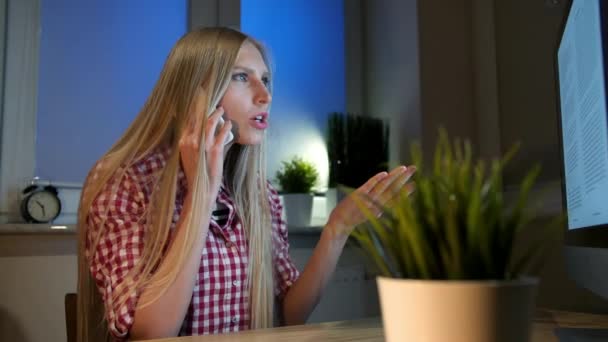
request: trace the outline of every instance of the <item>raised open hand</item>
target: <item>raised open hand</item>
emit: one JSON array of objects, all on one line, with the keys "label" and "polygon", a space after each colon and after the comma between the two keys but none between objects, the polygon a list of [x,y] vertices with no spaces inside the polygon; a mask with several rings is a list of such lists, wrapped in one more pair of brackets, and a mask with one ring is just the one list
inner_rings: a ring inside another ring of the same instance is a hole
[{"label": "raised open hand", "polygon": [[409,195],[415,188],[414,182],[408,182],[416,170],[415,166],[406,167],[401,166],[394,169],[389,173],[383,172],[376,175],[369,179],[366,183],[342,200],[331,213],[328,222],[328,227],[334,230],[335,236],[342,237],[347,237],[357,225],[364,222],[367,219],[356,201],[358,199],[361,203],[365,203],[372,212],[380,213],[380,207],[389,205],[391,200],[396,198],[405,192]]}]

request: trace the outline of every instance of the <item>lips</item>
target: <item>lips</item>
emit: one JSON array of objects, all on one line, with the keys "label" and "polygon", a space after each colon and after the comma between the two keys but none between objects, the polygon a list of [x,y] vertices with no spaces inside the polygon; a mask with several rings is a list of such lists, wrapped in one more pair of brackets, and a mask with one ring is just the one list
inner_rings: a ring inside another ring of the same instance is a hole
[{"label": "lips", "polygon": [[251,125],[256,128],[259,129],[264,129],[268,127],[268,113],[264,112],[257,114],[250,119]]}]

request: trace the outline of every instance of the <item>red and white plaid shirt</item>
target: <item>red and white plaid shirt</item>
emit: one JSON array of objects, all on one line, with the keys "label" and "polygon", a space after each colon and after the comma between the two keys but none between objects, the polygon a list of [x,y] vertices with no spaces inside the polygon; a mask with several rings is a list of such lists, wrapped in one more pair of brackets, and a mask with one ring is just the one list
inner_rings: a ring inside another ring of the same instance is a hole
[{"label": "red and white plaid shirt", "polygon": [[[111,194],[109,184],[93,202],[87,221],[87,235],[88,239],[86,255],[90,263],[90,270],[104,301],[109,331],[117,341],[126,339],[132,324],[138,297],[134,290],[125,305],[118,307],[112,300],[112,293],[119,286],[129,286],[123,282],[125,275],[135,264],[142,250],[146,225],[144,212],[149,200],[156,175],[164,166],[170,151],[161,149],[153,153],[128,169],[115,196],[110,198]],[[215,334],[249,329],[250,325],[248,293],[245,283],[248,258],[248,244],[243,226],[235,210],[235,205],[226,188],[222,185],[217,201],[219,206],[228,208],[227,222],[221,227],[213,217],[210,224],[191,301],[184,321],[179,335]],[[277,191],[268,184],[272,221],[273,259],[275,283],[275,294],[279,302],[300,274],[290,259],[287,229],[285,221],[281,219],[282,209]],[[174,229],[179,218],[186,192],[186,178],[180,171],[174,214],[171,228]],[[105,231],[95,251],[88,250],[94,231],[98,231],[103,220]]]}]

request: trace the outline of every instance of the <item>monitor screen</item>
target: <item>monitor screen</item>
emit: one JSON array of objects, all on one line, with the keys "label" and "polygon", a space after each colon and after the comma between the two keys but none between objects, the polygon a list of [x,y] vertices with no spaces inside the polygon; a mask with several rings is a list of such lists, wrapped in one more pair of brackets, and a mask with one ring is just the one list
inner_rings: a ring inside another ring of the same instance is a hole
[{"label": "monitor screen", "polygon": [[608,132],[605,71],[602,36],[600,1],[574,0],[571,7],[558,48],[557,63],[561,112],[560,116],[562,140],[564,188],[569,230],[608,224]]},{"label": "monitor screen", "polygon": [[[570,278],[583,287],[608,300],[608,275],[606,271],[608,264],[608,133],[606,87],[608,28],[608,0],[572,0],[561,33],[555,53],[556,57],[555,70],[557,75],[558,113],[561,146],[563,203],[568,218],[565,238],[564,255],[565,267]],[[595,296],[593,303],[604,310],[608,303]]]}]

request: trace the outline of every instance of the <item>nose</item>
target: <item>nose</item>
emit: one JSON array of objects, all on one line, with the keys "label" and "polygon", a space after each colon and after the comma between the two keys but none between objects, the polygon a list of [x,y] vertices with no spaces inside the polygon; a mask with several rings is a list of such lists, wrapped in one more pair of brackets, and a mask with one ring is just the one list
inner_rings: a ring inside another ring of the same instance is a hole
[{"label": "nose", "polygon": [[271,97],[270,91],[263,82],[257,82],[255,98],[255,103],[259,105],[268,105],[270,104],[272,100],[272,95]]}]

